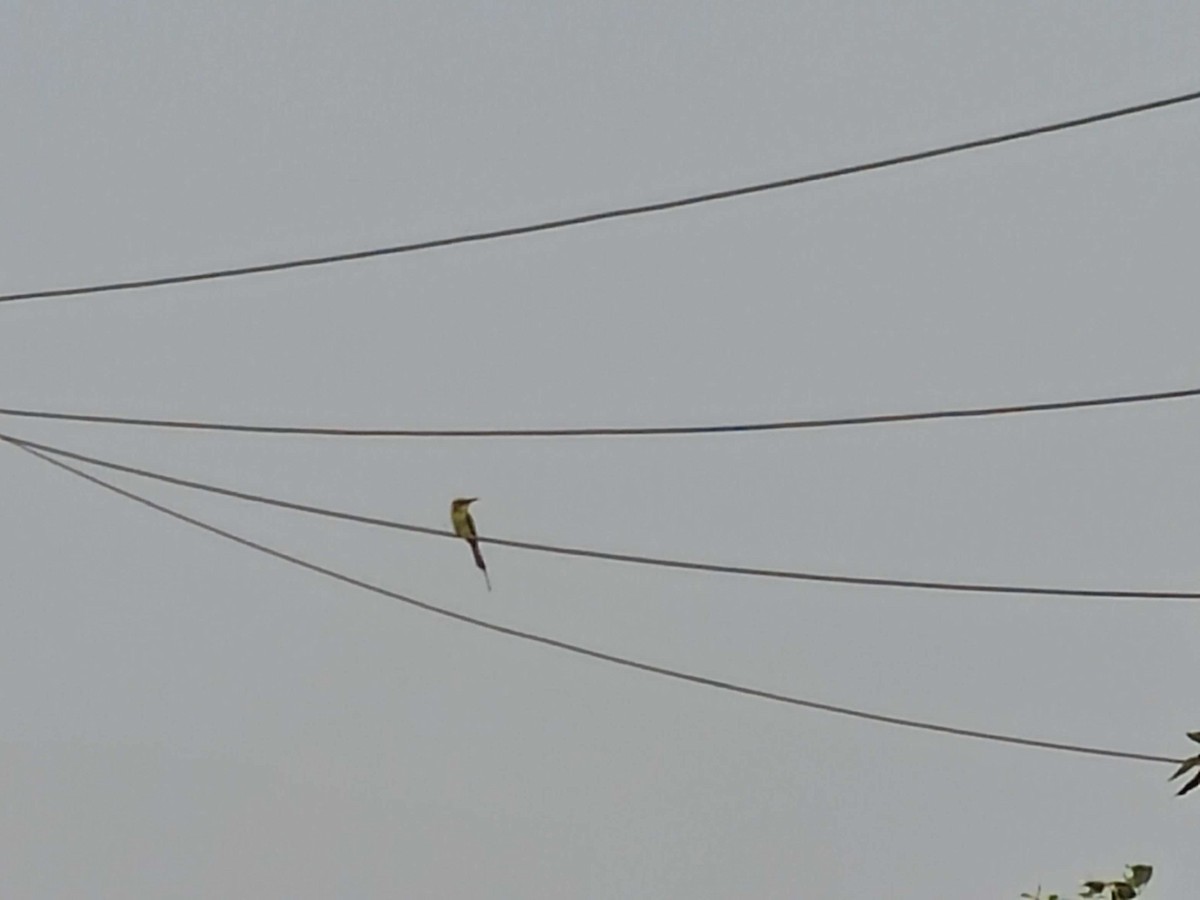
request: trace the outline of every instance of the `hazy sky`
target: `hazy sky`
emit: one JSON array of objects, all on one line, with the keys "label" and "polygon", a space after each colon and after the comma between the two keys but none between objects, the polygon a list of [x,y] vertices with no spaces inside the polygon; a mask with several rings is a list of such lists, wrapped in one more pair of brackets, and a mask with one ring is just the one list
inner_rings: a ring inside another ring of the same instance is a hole
[{"label": "hazy sky", "polygon": [[[1157,864],[1153,896],[1184,897],[1200,877],[1194,834],[1200,803],[1173,799],[1163,766],[1071,756],[888,728],[670,682],[487,634],[331,582],[204,535],[5,449],[0,472],[5,597],[0,612],[0,894],[6,898],[659,897],[1004,897],[1145,861]],[[779,178],[1197,89],[1200,7],[1196,2],[782,3],[23,2],[0,3],[0,292],[137,277],[391,244]],[[390,427],[721,422],[1029,401],[1196,386],[1200,106],[1190,105],[995,149],[662,215],[369,262],[173,288],[4,306],[0,311],[1,405],[106,413]],[[632,440],[421,442],[183,434],[5,421],[0,428],[192,477],[442,527],[451,496],[476,494],[479,528],[494,535],[747,564],[882,576],[1197,590],[1200,405],[1184,401],[1134,408],[820,432]],[[257,538],[440,605],[639,659],[831,703],[1035,737],[1174,755],[1200,721],[1194,693],[1200,609],[1186,604],[960,595],[784,583],[641,569],[487,548],[495,591],[487,593],[465,547],[142,485],[149,494]]]}]

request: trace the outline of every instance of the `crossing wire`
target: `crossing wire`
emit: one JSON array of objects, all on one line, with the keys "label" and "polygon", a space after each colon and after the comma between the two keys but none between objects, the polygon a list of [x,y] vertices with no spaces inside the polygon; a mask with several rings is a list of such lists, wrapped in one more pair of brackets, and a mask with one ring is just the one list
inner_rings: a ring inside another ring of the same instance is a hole
[{"label": "crossing wire", "polygon": [[0,407],[0,415],[16,418],[179,430],[335,437],[387,438],[521,438],[672,436],[805,430],[954,419],[978,418],[1128,405],[1200,397],[1200,387],[1173,390],[1024,404],[974,407],[899,413],[725,424],[661,426],[598,426],[545,428],[402,429],[240,424],[211,421],[134,417]]},{"label": "crossing wire", "polygon": [[7,439],[13,445],[47,463],[150,509],[245,547],[334,580],[405,604],[438,616],[509,637],[649,674],[741,695],[886,725],[1024,747],[1125,760],[1177,765],[1180,759],[1160,755],[1024,737],[1009,734],[964,728],[830,704],[656,665],[566,641],[503,625],[431,604],[365,581],[249,539],[190,516],[82,471],[29,446]]},{"label": "crossing wire", "polygon": [[392,246],[175,275],[60,288],[0,294],[0,303],[113,292],[223,279],[388,256],[562,229],[601,221],[654,213],[771,191],[883,169],[1067,130],[1200,100],[1200,90],[1185,93],[1074,118],[867,162],[765,182],[637,205],[628,206],[493,230],[479,231]]},{"label": "crossing wire", "polygon": [[[1200,601],[1200,592],[1096,589],[901,579],[820,573],[727,565],[613,552],[491,537],[479,536],[479,542],[529,551],[673,569],[810,582],[967,593],[1050,596],[1123,600]],[[451,531],[421,526],[299,503],[181,478],[0,433],[0,439],[28,451],[37,451],[173,485],[259,504],[335,519],[431,536],[458,539]]]}]

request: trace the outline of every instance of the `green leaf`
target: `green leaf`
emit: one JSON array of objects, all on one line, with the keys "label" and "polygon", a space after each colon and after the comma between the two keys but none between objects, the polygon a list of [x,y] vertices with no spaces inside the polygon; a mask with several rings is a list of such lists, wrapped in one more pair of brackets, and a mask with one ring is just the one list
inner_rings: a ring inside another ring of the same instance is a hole
[{"label": "green leaf", "polygon": [[1133,864],[1126,867],[1126,879],[1130,884],[1139,889],[1149,882],[1152,876],[1153,870],[1152,866],[1144,864]]},{"label": "green leaf", "polygon": [[1170,776],[1169,781],[1175,780],[1194,768],[1200,766],[1200,754],[1187,759],[1183,760],[1174,773]]},{"label": "green leaf", "polygon": [[1200,772],[1181,788],[1176,793],[1177,796],[1183,796],[1200,786]]}]

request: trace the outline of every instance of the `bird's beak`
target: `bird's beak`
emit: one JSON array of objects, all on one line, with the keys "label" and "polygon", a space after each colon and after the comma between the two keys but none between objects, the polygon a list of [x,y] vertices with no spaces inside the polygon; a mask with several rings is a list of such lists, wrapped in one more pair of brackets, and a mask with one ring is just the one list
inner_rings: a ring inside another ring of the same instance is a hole
[{"label": "bird's beak", "polygon": [[471,497],[473,498],[468,498],[463,502],[467,505],[468,505],[475,502],[480,498],[477,497]]}]

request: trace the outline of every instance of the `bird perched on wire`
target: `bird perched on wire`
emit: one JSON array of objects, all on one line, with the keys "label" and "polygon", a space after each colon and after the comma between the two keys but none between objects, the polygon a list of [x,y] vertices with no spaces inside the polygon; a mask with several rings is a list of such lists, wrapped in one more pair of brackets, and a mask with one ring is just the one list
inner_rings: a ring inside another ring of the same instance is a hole
[{"label": "bird perched on wire", "polygon": [[492,590],[485,562],[479,547],[476,527],[469,510],[470,504],[476,502],[478,498],[471,498],[455,498],[451,504],[451,520],[455,534],[467,541],[471,548],[477,567],[483,572],[488,590]]}]

